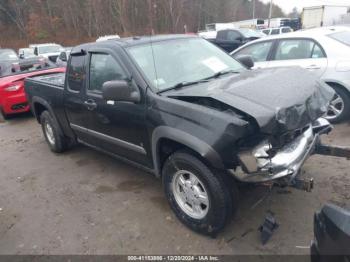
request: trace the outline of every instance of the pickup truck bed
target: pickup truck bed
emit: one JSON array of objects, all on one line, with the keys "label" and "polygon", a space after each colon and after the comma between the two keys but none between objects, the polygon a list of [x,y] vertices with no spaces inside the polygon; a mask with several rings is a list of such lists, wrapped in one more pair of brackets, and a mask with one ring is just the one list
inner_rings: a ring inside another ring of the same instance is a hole
[{"label": "pickup truck bed", "polygon": [[[55,118],[55,120],[62,129],[62,132],[67,135],[74,136],[71,131],[71,129],[67,120],[63,104],[64,104],[64,91],[65,73],[57,73],[55,74],[45,75],[33,77],[25,79],[25,91],[28,99],[31,103],[31,111],[36,111],[35,115],[40,123],[40,112],[48,109]],[[42,107],[38,107],[38,105],[42,105]]]},{"label": "pickup truck bed", "polygon": [[58,87],[63,89],[64,87],[65,77],[65,73],[59,73],[55,74],[45,75],[35,77],[31,77],[29,81],[36,82],[40,82],[41,84],[53,86]]}]

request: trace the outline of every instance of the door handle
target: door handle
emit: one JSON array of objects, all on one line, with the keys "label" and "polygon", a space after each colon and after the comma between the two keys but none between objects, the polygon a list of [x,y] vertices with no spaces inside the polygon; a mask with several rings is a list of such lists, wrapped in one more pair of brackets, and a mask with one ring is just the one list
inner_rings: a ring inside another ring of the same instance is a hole
[{"label": "door handle", "polygon": [[321,69],[321,67],[317,65],[310,65],[305,68],[307,69]]},{"label": "door handle", "polygon": [[86,100],[88,101],[84,101],[84,105],[85,105],[87,109],[91,111],[97,108],[97,104],[94,100],[90,99]]}]

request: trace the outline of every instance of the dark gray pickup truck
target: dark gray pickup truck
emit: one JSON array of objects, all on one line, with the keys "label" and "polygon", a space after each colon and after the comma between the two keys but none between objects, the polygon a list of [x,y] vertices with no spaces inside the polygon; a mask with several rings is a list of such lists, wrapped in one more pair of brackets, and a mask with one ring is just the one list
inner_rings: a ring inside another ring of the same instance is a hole
[{"label": "dark gray pickup truck", "polygon": [[317,81],[314,76],[301,69],[286,68],[250,71],[223,51],[207,41],[194,36],[168,36],[138,37],[79,45],[73,49],[69,60],[66,74],[57,74],[30,78],[25,81],[25,88],[32,110],[41,126],[47,142],[53,152],[62,152],[78,142],[114,156],[149,171],[162,179],[166,196],[173,210],[182,222],[197,232],[214,235],[222,229],[229,220],[238,203],[236,184],[240,182],[288,185],[293,184],[303,163],[318,148],[320,135],[330,132],[332,128],[322,117],[334,92],[327,86]]}]

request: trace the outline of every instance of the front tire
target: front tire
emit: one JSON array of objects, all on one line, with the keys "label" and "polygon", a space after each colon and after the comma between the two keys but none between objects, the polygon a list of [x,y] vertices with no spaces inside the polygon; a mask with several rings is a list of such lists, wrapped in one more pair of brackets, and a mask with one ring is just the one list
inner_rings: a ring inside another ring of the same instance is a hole
[{"label": "front tire", "polygon": [[226,181],[224,176],[220,174],[214,174],[211,169],[206,166],[201,160],[189,152],[183,151],[178,151],[171,155],[165,162],[162,172],[162,176],[163,184],[166,196],[173,211],[181,222],[194,231],[207,235],[214,236],[223,229],[228,222],[229,222],[236,205],[237,199],[233,199],[230,190],[229,185]]},{"label": "front tire", "polygon": [[65,151],[67,149],[68,143],[67,139],[61,135],[60,134],[59,126],[48,111],[44,111],[40,116],[40,121],[45,138],[45,139],[51,150],[52,151],[56,153],[60,153]]}]

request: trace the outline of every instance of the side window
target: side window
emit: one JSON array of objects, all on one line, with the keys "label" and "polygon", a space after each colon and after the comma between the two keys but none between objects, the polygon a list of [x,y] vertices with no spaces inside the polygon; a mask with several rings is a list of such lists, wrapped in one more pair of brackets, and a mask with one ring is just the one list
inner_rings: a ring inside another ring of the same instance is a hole
[{"label": "side window", "polygon": [[91,55],[90,66],[90,84],[88,90],[95,92],[101,92],[102,87],[105,82],[113,80],[122,80],[127,78],[127,77],[120,65],[111,55],[107,54],[96,53]]},{"label": "side window", "polygon": [[322,49],[318,44],[314,43],[314,45],[312,53],[312,58],[322,58],[326,57]]},{"label": "side window", "polygon": [[291,32],[291,29],[289,28],[282,28],[281,31],[282,33],[286,33]]},{"label": "side window", "polygon": [[276,35],[280,34],[280,29],[278,28],[276,29],[272,29],[270,34],[272,35]]},{"label": "side window", "polygon": [[85,70],[84,66],[85,60],[85,56],[72,56],[68,70],[67,75],[68,73],[68,88],[71,90],[76,91],[80,91],[83,85],[84,80],[85,76]]},{"label": "side window", "polygon": [[267,35],[271,34],[270,33],[270,30],[268,29],[263,30],[261,31]]},{"label": "side window", "polygon": [[263,42],[255,44],[253,44],[244,48],[234,55],[234,58],[238,58],[236,57],[243,55],[249,55],[253,57],[254,62],[262,62],[267,60],[269,52],[271,48],[273,42],[271,41],[267,41],[269,42]]},{"label": "side window", "polygon": [[234,41],[241,37],[241,36],[238,32],[234,31],[228,31],[227,34],[227,40],[232,41]]},{"label": "side window", "polygon": [[321,49],[315,42],[311,40],[299,39],[292,39],[288,40],[281,40],[276,51],[275,60],[285,60],[302,59],[317,58],[324,57],[324,55]]},{"label": "side window", "polygon": [[66,53],[65,52],[61,52],[60,56],[59,57],[62,61],[66,61],[67,60]]}]

